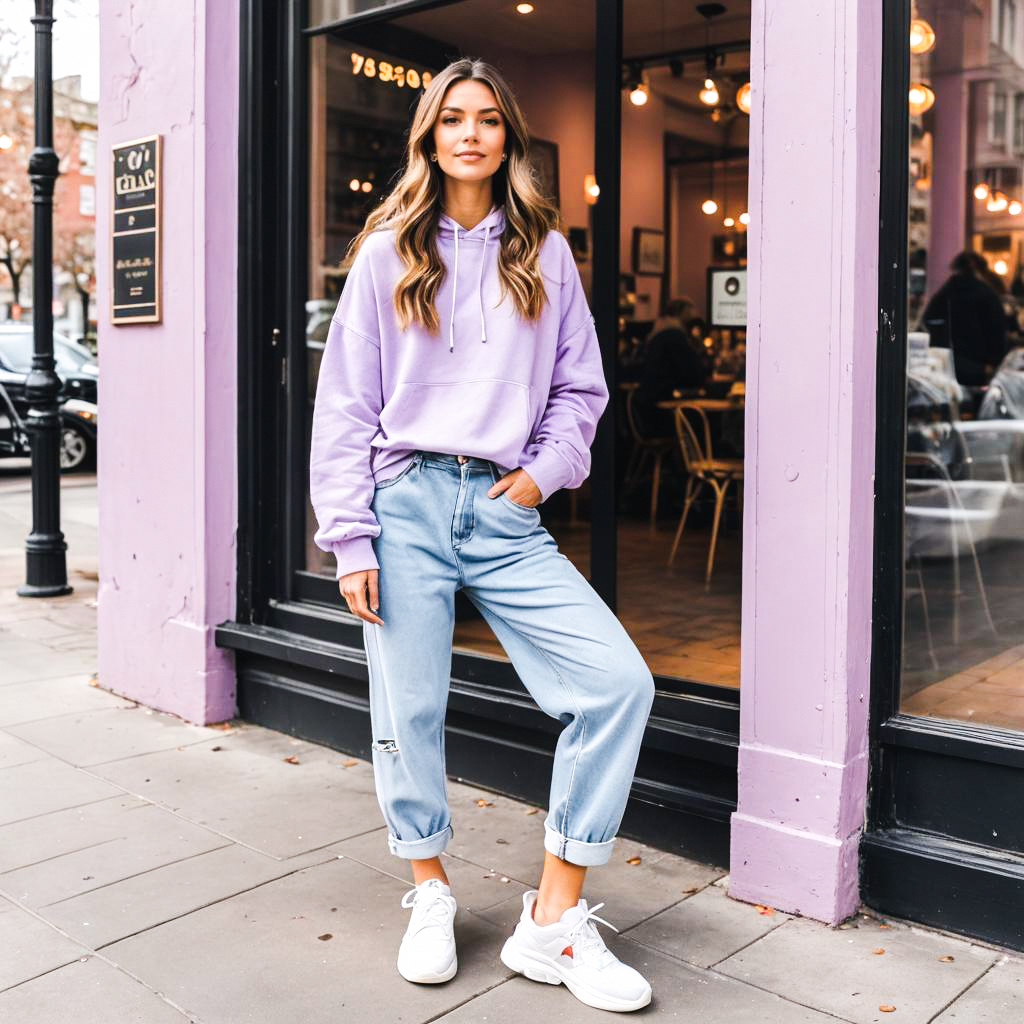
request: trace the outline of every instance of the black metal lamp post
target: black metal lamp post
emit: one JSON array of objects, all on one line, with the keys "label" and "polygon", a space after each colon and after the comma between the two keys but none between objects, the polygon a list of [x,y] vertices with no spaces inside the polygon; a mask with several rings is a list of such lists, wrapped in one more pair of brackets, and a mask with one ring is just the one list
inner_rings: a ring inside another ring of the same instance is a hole
[{"label": "black metal lamp post", "polygon": [[57,399],[62,384],[55,372],[53,345],[52,278],[52,218],[54,185],[58,172],[58,159],[53,147],[52,38],[53,0],[35,0],[35,90],[35,146],[28,161],[33,190],[33,324],[34,346],[32,366],[26,381],[26,395],[30,407],[26,421],[31,435],[33,527],[26,544],[26,582],[16,590],[20,596],[45,597],[69,594],[73,588],[67,583],[65,539],[60,527],[60,464],[61,422]]}]

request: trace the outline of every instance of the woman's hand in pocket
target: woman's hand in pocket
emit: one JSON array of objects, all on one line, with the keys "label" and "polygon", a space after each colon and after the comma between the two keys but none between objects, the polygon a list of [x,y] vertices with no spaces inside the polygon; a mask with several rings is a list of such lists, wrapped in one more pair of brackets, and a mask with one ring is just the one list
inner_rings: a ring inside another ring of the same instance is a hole
[{"label": "woman's hand in pocket", "polygon": [[529,508],[533,508],[540,503],[542,496],[540,489],[524,469],[517,469],[502,477],[490,487],[487,493],[489,497],[496,498],[504,492],[507,499],[518,505]]},{"label": "woman's hand in pocket", "polygon": [[[351,612],[366,621],[379,624],[384,624],[382,619],[374,613],[379,606],[379,594],[378,589],[379,569],[355,571],[339,578],[339,589]],[[369,594],[369,603],[367,599],[367,590]]]}]

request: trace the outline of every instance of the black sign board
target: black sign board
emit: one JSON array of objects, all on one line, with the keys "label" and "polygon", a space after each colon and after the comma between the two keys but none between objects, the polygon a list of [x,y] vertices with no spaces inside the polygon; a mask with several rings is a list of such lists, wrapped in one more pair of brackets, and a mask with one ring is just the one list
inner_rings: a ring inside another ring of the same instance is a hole
[{"label": "black sign board", "polygon": [[161,321],[160,231],[161,227],[161,135],[156,135],[112,146],[113,165],[112,288],[111,320],[113,324],[152,323]]}]

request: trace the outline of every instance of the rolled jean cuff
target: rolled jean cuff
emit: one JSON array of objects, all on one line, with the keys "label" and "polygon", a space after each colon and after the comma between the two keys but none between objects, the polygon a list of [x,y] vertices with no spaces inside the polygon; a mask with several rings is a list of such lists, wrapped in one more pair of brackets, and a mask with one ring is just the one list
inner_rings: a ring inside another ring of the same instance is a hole
[{"label": "rolled jean cuff", "polygon": [[399,840],[389,832],[387,839],[389,851],[394,855],[408,859],[428,859],[439,855],[447,846],[454,834],[453,828],[450,823],[444,828],[429,836],[414,840]]},{"label": "rolled jean cuff", "polygon": [[549,852],[571,863],[581,866],[603,865],[610,860],[615,838],[600,842],[591,842],[573,839],[562,835],[545,821],[544,826],[544,848]]}]

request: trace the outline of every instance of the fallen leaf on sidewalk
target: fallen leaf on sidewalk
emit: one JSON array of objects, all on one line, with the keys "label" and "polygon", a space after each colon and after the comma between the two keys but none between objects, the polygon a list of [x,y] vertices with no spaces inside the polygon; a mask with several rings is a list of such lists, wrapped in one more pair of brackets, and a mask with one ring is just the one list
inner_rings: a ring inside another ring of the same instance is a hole
[{"label": "fallen leaf on sidewalk", "polygon": [[637,856],[634,856],[627,859],[626,863],[633,865],[641,864],[641,857]]},{"label": "fallen leaf on sidewalk", "polygon": [[326,933],[319,936],[318,937],[319,940],[324,941],[330,940],[334,936],[330,933]]},{"label": "fallen leaf on sidewalk", "polygon": [[527,810],[525,813],[528,815],[533,815],[538,813],[539,812],[539,808],[534,808]]},{"label": "fallen leaf on sidewalk", "polygon": [[871,952],[875,955],[881,955],[885,953],[885,949],[883,948],[878,948],[874,950]]},{"label": "fallen leaf on sidewalk", "polygon": [[88,685],[92,687],[99,687],[99,680],[98,675],[93,675],[88,681]]},{"label": "fallen leaf on sidewalk", "polygon": [[774,908],[763,905],[756,905],[755,908],[759,914],[764,915],[771,915],[775,912]]},{"label": "fallen leaf on sidewalk", "polygon": [[223,750],[224,748],[219,745],[216,746],[210,748],[212,752],[218,752]]},{"label": "fallen leaf on sidewalk", "polygon": [[297,765],[301,763],[298,758],[293,755],[283,758],[284,761],[288,763]]},{"label": "fallen leaf on sidewalk", "polygon": [[483,799],[478,799],[476,802],[479,807],[483,807],[494,806],[493,802],[487,801]]},{"label": "fallen leaf on sidewalk", "polygon": [[683,894],[687,894],[687,895],[695,893],[699,890],[697,886],[684,889],[680,890]]},{"label": "fallen leaf on sidewalk", "polygon": [[356,759],[350,759],[343,762],[338,763],[345,768],[350,767],[358,765],[360,762]]},{"label": "fallen leaf on sidewalk", "polygon": [[954,962],[955,958],[951,955],[944,955],[937,958],[940,962],[949,963]]},{"label": "fallen leaf on sidewalk", "polygon": [[888,1013],[891,1012],[895,1012],[896,1008],[894,1005],[884,1004],[879,1007],[879,1011]]},{"label": "fallen leaf on sidewalk", "polygon": [[215,723],[208,726],[208,728],[224,731],[229,731],[235,729],[231,722],[223,722],[221,723]]}]

